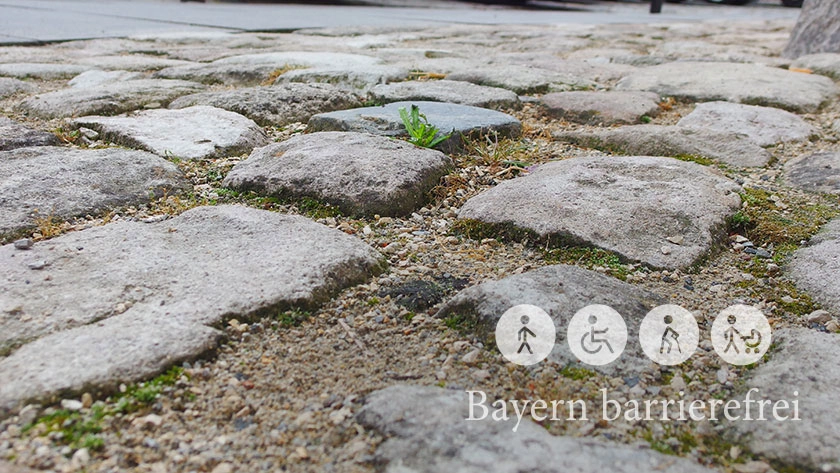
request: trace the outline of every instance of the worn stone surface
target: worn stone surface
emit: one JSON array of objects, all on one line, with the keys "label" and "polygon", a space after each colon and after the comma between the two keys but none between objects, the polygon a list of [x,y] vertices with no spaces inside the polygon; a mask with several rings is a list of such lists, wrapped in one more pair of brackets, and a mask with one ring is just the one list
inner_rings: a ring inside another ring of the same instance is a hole
[{"label": "worn stone surface", "polygon": [[637,125],[591,131],[557,132],[553,134],[553,139],[570,142],[582,146],[600,149],[616,153],[667,156],[693,155],[713,159],[732,166],[745,167],[754,167],[763,166],[769,162],[771,154],[746,136],[730,132],[675,126],[645,125]]},{"label": "worn stone surface", "polygon": [[827,224],[820,233],[811,238],[808,246],[801,248],[795,252],[789,266],[791,276],[797,286],[807,291],[812,298],[836,314],[840,314],[840,280],[837,276],[840,272],[840,219],[835,219]]},{"label": "worn stone surface", "polygon": [[378,85],[371,90],[371,96],[373,100],[381,103],[404,101],[428,101],[453,103],[493,109],[506,108],[515,108],[519,106],[518,96],[512,91],[496,87],[482,86],[468,82],[447,80],[433,80],[429,81],[409,81]]},{"label": "worn stone surface", "polygon": [[830,79],[820,76],[787,71],[782,69],[752,64],[703,62],[675,62],[641,69],[618,82],[616,89],[621,90],[644,90],[684,100],[701,101],[726,101],[782,108],[793,112],[806,113],[814,112],[837,97],[838,89]]},{"label": "worn stone surface", "polygon": [[86,71],[76,76],[67,83],[72,87],[81,88],[96,87],[104,84],[144,78],[142,74],[137,72],[119,70],[109,71],[97,70],[92,70]]},{"label": "worn stone surface", "polygon": [[0,77],[0,99],[10,96],[17,93],[34,91],[36,87],[29,83],[13,78]]},{"label": "worn stone surface", "polygon": [[410,72],[408,68],[392,65],[378,65],[374,64],[358,67],[343,68],[325,67],[308,68],[291,70],[281,75],[276,79],[275,84],[294,83],[327,83],[347,89],[365,92],[377,85],[397,81],[402,81],[409,77]]},{"label": "worn stone surface", "polygon": [[68,64],[23,63],[8,63],[6,64],[0,64],[0,76],[14,77],[19,78],[33,78],[49,80],[67,79],[71,78],[84,71],[95,68],[91,66]]},{"label": "worn stone surface", "polygon": [[36,220],[54,217],[61,219],[100,212],[112,207],[145,203],[164,194],[173,195],[192,188],[175,165],[157,156],[141,151],[118,149],[87,150],[46,146],[40,146],[0,152],[0,238],[36,226]]},{"label": "worn stone surface", "polygon": [[236,155],[249,152],[256,147],[267,145],[269,140],[264,131],[253,121],[239,114],[210,106],[194,106],[176,110],[146,110],[127,115],[111,117],[89,116],[74,120],[75,126],[91,128],[98,131],[105,140],[131,147],[143,149],[162,156],[175,156],[182,159],[201,159]]},{"label": "worn stone surface", "polygon": [[710,102],[698,104],[694,111],[684,117],[678,122],[678,126],[742,134],[760,146],[771,146],[779,143],[805,141],[812,137],[817,135],[817,130],[797,115],[777,108],[746,105],[727,102]]},{"label": "worn stone surface", "polygon": [[[386,473],[401,473],[455,471],[463,473],[479,473],[490,471],[501,473],[515,473],[524,471],[543,473],[562,471],[640,473],[654,471],[679,471],[689,473],[712,472],[690,460],[661,454],[652,450],[610,443],[600,440],[554,436],[526,417],[517,427],[515,416],[503,421],[494,421],[489,417],[479,421],[464,421],[470,416],[468,395],[462,390],[445,390],[440,388],[405,385],[396,385],[368,394],[365,405],[356,417],[359,423],[384,435],[386,439],[373,455]],[[488,404],[496,399],[487,399]]]},{"label": "worn stone surface", "polygon": [[840,153],[824,152],[805,155],[792,160],[785,164],[785,179],[789,184],[804,190],[811,192],[840,194]]},{"label": "worn stone surface", "polygon": [[366,68],[381,63],[379,59],[370,56],[342,53],[314,52],[275,52],[243,55],[227,57],[208,63],[195,64],[165,68],[155,73],[155,77],[193,80],[206,83],[219,83],[235,85],[254,85],[264,81],[277,71],[305,68],[318,68],[332,70],[357,71],[363,72]]},{"label": "worn stone surface", "polygon": [[783,52],[784,57],[795,58],[809,54],[831,52],[840,52],[840,24],[837,20],[840,16],[840,3],[830,0],[809,0],[804,3],[801,11],[788,43]]},{"label": "worn stone surface", "polygon": [[[836,447],[840,441],[840,430],[836,429],[840,421],[840,406],[838,406],[837,393],[840,388],[840,371],[836,368],[840,362],[840,335],[801,328],[784,328],[773,333],[773,343],[776,348],[769,360],[753,371],[746,382],[746,389],[758,388],[758,394],[754,392],[752,398],[776,400],[798,401],[798,409],[801,420],[775,421],[770,412],[765,412],[768,421],[735,421],[730,423],[731,429],[742,435],[747,447],[756,454],[812,471],[835,471],[840,468],[840,461]],[[789,409],[781,411],[781,415],[793,415]],[[754,408],[752,416],[757,416]]]},{"label": "worn stone surface", "polygon": [[356,131],[388,136],[405,136],[405,130],[399,114],[400,107],[409,110],[412,105],[416,105],[432,125],[437,127],[444,134],[452,133],[451,137],[439,145],[439,148],[447,152],[455,151],[462,146],[462,136],[476,136],[489,133],[497,133],[499,137],[518,137],[521,133],[521,124],[518,119],[501,112],[463,105],[446,103],[418,101],[414,102],[396,102],[378,107],[367,107],[315,115],[309,120],[308,128],[312,131]]},{"label": "worn stone surface", "polygon": [[32,146],[38,146],[57,145],[61,142],[54,134],[38,130],[33,129],[20,123],[4,117],[0,116],[0,151],[5,151],[17,148]]},{"label": "worn stone surface", "polygon": [[827,76],[835,80],[840,80],[840,53],[818,53],[801,56],[791,63],[791,67],[808,69],[817,74]]},{"label": "worn stone surface", "polygon": [[19,105],[19,110],[47,119],[99,114],[104,115],[113,115],[142,108],[148,105],[164,106],[179,96],[202,91],[205,87],[197,83],[173,80],[141,79],[121,82],[108,83],[97,87],[81,88],[71,88],[38,95],[28,98]]},{"label": "worn stone surface", "polygon": [[360,99],[353,94],[328,84],[307,84],[292,83],[266,87],[262,86],[215,92],[207,92],[179,97],[168,106],[174,109],[197,105],[209,105],[241,114],[264,126],[280,126],[296,122],[307,122],[311,116],[315,114],[357,107],[361,105]]},{"label": "worn stone surface", "polygon": [[[445,304],[435,316],[442,318],[455,314],[468,317],[475,322],[475,334],[492,345],[496,325],[504,312],[511,307],[521,304],[530,304],[540,307],[553,318],[558,334],[564,334],[573,315],[579,310],[591,304],[601,304],[610,306],[621,314],[627,324],[629,340],[637,340],[639,324],[646,314],[656,306],[666,302],[659,296],[600,273],[568,265],[552,265],[495,281],[490,281],[465,289]],[[565,335],[560,335],[548,359],[563,365],[591,369],[614,376],[619,374],[640,373],[651,363],[642,351],[640,345],[629,343],[621,356],[615,362],[602,366],[590,366],[580,363],[570,351]]]},{"label": "worn stone surface", "polygon": [[428,193],[448,171],[452,164],[450,159],[441,152],[417,147],[406,142],[364,133],[324,132],[296,136],[286,141],[255,150],[248,159],[236,164],[222,184],[240,190],[252,190],[262,194],[299,197],[306,196],[334,204],[347,214],[394,216],[409,214],[426,203]]},{"label": "worn stone surface", "polygon": [[514,91],[518,94],[532,94],[576,90],[584,90],[598,88],[598,84],[592,81],[571,74],[546,70],[538,68],[525,66],[479,66],[460,70],[447,75],[446,78],[451,80],[471,82],[476,84],[502,88]]},{"label": "worn stone surface", "polygon": [[649,92],[621,91],[598,92],[575,91],[546,94],[540,100],[541,104],[545,107],[550,115],[570,121],[579,123],[597,125],[632,124],[639,123],[642,116],[654,117],[659,114],[660,109],[658,104],[660,99],[657,94]]},{"label": "worn stone surface", "polygon": [[111,70],[123,70],[143,72],[162,69],[168,67],[173,67],[192,64],[188,61],[185,61],[155,56],[148,56],[133,54],[131,55],[114,55],[87,57],[81,58],[77,61],[80,64],[93,66],[100,69]]},{"label": "worn stone surface", "polygon": [[[340,289],[361,282],[382,267],[380,254],[357,239],[304,218],[238,206],[198,207],[170,220],[156,223],[120,222],[72,233],[38,244],[23,255],[11,245],[0,247],[0,260],[4,268],[0,290],[0,321],[4,347],[34,339],[0,361],[0,414],[24,402],[49,399],[58,394],[98,389],[114,389],[118,384],[152,376],[172,364],[201,355],[211,348],[222,333],[209,327],[235,315],[240,320],[271,313],[290,306],[311,307],[323,302]],[[33,260],[47,261],[37,278],[26,264]]]},{"label": "worn stone surface", "polygon": [[[704,166],[668,158],[617,156],[610,157],[574,158],[542,165],[528,176],[506,181],[468,200],[459,213],[459,218],[476,220],[491,225],[512,226],[531,231],[544,238],[559,242],[591,245],[613,251],[626,258],[661,268],[683,268],[708,255],[715,243],[722,238],[726,219],[740,207],[739,186]],[[682,245],[671,244],[666,238],[684,236]],[[669,247],[668,255],[662,252],[663,245]]]}]

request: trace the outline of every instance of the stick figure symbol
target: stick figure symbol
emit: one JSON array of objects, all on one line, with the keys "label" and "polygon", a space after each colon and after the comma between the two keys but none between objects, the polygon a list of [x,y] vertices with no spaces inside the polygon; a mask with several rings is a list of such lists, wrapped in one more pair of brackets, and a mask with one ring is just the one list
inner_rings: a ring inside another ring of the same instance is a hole
[{"label": "stick figure symbol", "polygon": [[680,354],[681,350],[678,339],[680,335],[670,325],[673,321],[673,317],[670,315],[666,315],[663,320],[667,326],[661,338],[660,354],[663,354],[667,343],[667,353],[670,354],[674,344]]},{"label": "stick figure symbol", "polygon": [[531,321],[527,315],[523,315],[520,320],[523,326],[518,332],[517,337],[522,343],[518,349],[517,354],[521,353],[523,349],[527,349],[529,354],[534,354],[530,346],[527,341],[528,333],[533,337],[536,337],[536,334],[527,328],[527,324]]}]

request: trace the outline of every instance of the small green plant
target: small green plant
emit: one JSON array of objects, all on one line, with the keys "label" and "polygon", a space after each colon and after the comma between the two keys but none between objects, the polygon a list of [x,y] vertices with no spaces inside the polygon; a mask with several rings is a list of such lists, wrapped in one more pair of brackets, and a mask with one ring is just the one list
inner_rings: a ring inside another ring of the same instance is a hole
[{"label": "small green plant", "polygon": [[298,326],[310,317],[311,314],[308,312],[295,309],[279,313],[277,318],[281,326],[288,328]]},{"label": "small green plant", "polygon": [[438,136],[440,132],[438,128],[430,124],[426,116],[420,112],[419,107],[412,105],[410,113],[406,108],[402,107],[399,110],[400,116],[406,130],[409,135],[409,142],[418,146],[426,148],[432,148],[450,138],[451,134]]},{"label": "small green plant", "polygon": [[584,380],[592,377],[596,375],[596,373],[590,370],[583,368],[568,365],[560,370],[560,375],[568,379],[575,380]]},{"label": "small green plant", "polygon": [[641,122],[646,124],[651,122],[652,120],[653,119],[649,116],[647,115],[643,115],[639,118]]}]

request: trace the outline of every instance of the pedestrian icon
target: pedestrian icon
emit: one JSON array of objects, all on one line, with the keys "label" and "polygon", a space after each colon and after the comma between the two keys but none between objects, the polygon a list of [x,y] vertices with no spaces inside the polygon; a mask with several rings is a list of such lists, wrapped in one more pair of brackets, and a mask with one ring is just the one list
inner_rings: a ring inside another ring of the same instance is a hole
[{"label": "pedestrian icon", "polygon": [[696,350],[699,343],[699,329],[695,318],[692,313],[680,306],[668,304],[656,307],[647,314],[640,325],[639,331],[640,343],[643,351],[650,359],[659,364],[669,366],[680,364],[687,360]]},{"label": "pedestrian icon", "polygon": [[556,331],[553,319],[543,310],[536,306],[523,304],[514,306],[504,312],[497,323],[495,332],[496,344],[499,350],[505,358],[514,363],[525,366],[536,364],[545,359],[554,348],[556,337]]},{"label": "pedestrian icon", "polygon": [[667,326],[666,329],[663,333],[660,348],[660,354],[664,354],[665,345],[667,344],[668,348],[667,353],[670,354],[674,344],[678,352],[681,353],[679,342],[679,333],[675,331],[671,325],[673,321],[673,316],[667,315],[662,319]]},{"label": "pedestrian icon", "polygon": [[533,352],[527,341],[527,337],[529,334],[533,337],[536,337],[536,334],[526,327],[530,320],[527,315],[522,315],[520,319],[523,326],[518,333],[519,339],[522,343],[517,351],[517,355],[522,352],[523,348],[527,348],[529,354],[533,354]]},{"label": "pedestrian icon", "polygon": [[570,321],[567,331],[567,341],[572,352],[581,362],[595,366],[606,365],[616,360],[622,353],[626,345],[628,335],[626,325],[620,314],[608,306],[595,304],[585,307],[577,312]]},{"label": "pedestrian icon", "polygon": [[770,346],[771,330],[769,323],[761,311],[754,307],[743,305],[734,305],[722,311],[712,324],[712,343],[715,350],[726,362],[737,365],[744,365],[753,363],[759,360]]},{"label": "pedestrian icon", "polygon": [[[606,335],[609,330],[608,327],[601,330],[596,330],[597,319],[597,315],[590,315],[588,321],[590,325],[590,332],[584,334],[581,340],[581,346],[583,350],[590,354],[596,354],[605,346],[612,354],[614,351],[606,338],[600,338]],[[594,346],[597,348],[588,348],[587,345]]]}]

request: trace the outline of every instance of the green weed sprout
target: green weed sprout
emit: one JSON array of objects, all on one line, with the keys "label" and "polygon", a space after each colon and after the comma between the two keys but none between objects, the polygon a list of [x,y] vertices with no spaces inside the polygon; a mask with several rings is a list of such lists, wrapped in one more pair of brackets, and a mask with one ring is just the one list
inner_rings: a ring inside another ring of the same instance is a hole
[{"label": "green weed sprout", "polygon": [[403,107],[399,108],[399,113],[405,128],[409,135],[409,142],[418,146],[426,148],[432,148],[449,138],[452,134],[437,136],[440,130],[429,123],[426,116],[420,112],[418,106],[412,104],[410,113]]}]

